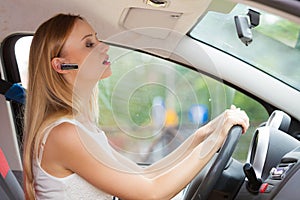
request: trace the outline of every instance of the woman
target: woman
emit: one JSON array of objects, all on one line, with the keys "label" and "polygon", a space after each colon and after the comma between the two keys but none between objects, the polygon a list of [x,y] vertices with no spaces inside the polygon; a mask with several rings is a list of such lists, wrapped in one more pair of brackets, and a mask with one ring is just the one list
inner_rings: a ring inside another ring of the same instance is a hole
[{"label": "woman", "polygon": [[[111,75],[110,64],[107,53],[109,47],[98,40],[95,32],[86,20],[79,16],[59,14],[45,22],[37,29],[31,45],[29,63],[29,80],[25,116],[24,164],[25,192],[27,199],[111,199],[113,195],[123,199],[170,199],[185,187],[205,165],[220,147],[226,137],[229,130],[233,125],[240,124],[245,132],[249,125],[249,120],[245,112],[233,106],[208,124],[200,128],[192,135],[177,149],[168,156],[148,167],[142,168],[118,153],[110,147],[103,132],[97,128],[96,105],[94,89],[98,81]],[[64,70],[64,64],[78,64],[78,70]]]}]

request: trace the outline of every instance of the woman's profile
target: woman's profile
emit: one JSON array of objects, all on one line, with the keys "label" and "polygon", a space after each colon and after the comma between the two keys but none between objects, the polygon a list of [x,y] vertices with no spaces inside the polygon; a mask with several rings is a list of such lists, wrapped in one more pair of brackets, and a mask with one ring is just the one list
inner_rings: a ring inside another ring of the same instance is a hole
[{"label": "woman's profile", "polygon": [[171,199],[187,185],[207,163],[221,146],[228,132],[233,125],[242,125],[244,133],[248,128],[249,120],[245,112],[233,106],[199,129],[169,155],[147,167],[140,166],[118,153],[110,146],[105,134],[97,125],[98,106],[95,90],[98,81],[109,77],[112,73],[108,53],[109,46],[97,39],[97,33],[85,19],[78,15],[64,14],[58,14],[41,24],[35,32],[30,49],[28,84],[25,112],[24,153],[23,157],[24,167],[24,187],[26,199],[110,199],[114,196],[124,199]]}]

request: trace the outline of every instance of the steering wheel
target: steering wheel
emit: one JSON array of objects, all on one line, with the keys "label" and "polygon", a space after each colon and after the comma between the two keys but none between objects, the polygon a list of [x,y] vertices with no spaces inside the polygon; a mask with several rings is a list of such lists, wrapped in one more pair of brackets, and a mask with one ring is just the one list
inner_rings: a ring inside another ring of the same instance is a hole
[{"label": "steering wheel", "polygon": [[[199,185],[197,189],[192,191],[188,189],[184,198],[184,200],[206,200],[213,189],[217,181],[220,177],[235,148],[237,144],[242,133],[242,127],[238,125],[235,125],[230,129],[227,137],[216,158],[200,185]],[[195,181],[198,182],[200,181]]]}]

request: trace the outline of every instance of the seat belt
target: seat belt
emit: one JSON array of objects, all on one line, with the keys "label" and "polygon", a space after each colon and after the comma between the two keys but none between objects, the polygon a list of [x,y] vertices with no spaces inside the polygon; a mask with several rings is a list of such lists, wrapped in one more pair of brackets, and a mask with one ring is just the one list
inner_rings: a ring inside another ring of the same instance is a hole
[{"label": "seat belt", "polygon": [[25,104],[26,91],[24,87],[17,83],[11,83],[7,81],[0,79],[0,94],[4,95],[6,99],[6,100],[10,101],[14,101],[19,103],[21,104]]},{"label": "seat belt", "polygon": [[10,200],[14,200],[16,199],[12,192],[5,181],[5,180],[0,173],[0,188],[3,190],[1,191],[5,193],[1,195],[3,195],[4,196],[1,196],[1,200],[3,197],[3,200],[5,199]]}]

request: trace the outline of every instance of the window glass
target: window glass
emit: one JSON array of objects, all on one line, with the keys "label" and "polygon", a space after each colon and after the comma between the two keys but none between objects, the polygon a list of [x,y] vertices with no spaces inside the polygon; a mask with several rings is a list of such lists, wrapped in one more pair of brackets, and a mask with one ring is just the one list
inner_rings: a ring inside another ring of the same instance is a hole
[{"label": "window glass", "polygon": [[300,54],[300,25],[283,18],[255,9],[256,11],[260,13],[260,20],[259,25],[249,30],[252,34],[252,42],[247,46],[239,40],[235,25],[234,17],[240,15],[245,17],[251,8],[251,7],[240,4],[238,4],[230,13],[226,14],[215,12],[208,12],[193,29],[190,33],[190,36],[196,39],[204,42],[235,56],[236,57],[273,76],[285,83],[299,90],[300,90],[300,64],[299,60]]},{"label": "window glass", "polygon": [[[251,126],[247,134],[243,135],[233,156],[241,161],[245,160],[251,138],[255,128],[261,123],[267,120],[268,115],[265,109],[256,101],[216,80],[183,66],[139,52],[118,47],[111,46],[109,52],[112,71],[112,76],[99,82],[98,86],[99,90],[99,125],[106,132],[111,144],[116,150],[138,163],[144,163],[148,164],[158,160],[165,156],[177,147],[198,128],[202,126],[222,112],[232,104],[240,107],[246,111],[250,118]],[[22,81],[26,88],[28,57],[29,46],[32,37],[24,37],[19,40],[16,45],[16,54]]]},{"label": "window glass", "polygon": [[139,163],[151,163],[165,156],[177,147],[198,128],[202,126],[228,108],[233,104],[246,110],[251,120],[251,127],[248,134],[244,134],[233,156],[241,161],[245,161],[250,141],[255,128],[263,122],[267,120],[268,115],[265,109],[256,101],[218,81],[186,67],[145,54],[135,51],[115,47],[111,47],[109,54],[112,65],[113,75],[109,78],[102,80],[99,84],[100,116],[100,124],[111,139],[111,144],[119,151]]},{"label": "window glass", "polygon": [[16,42],[15,47],[15,54],[19,70],[20,74],[21,81],[24,88],[27,88],[27,84],[28,82],[27,78],[29,54],[30,46],[32,40],[32,36],[24,36],[26,37],[22,37]]}]

